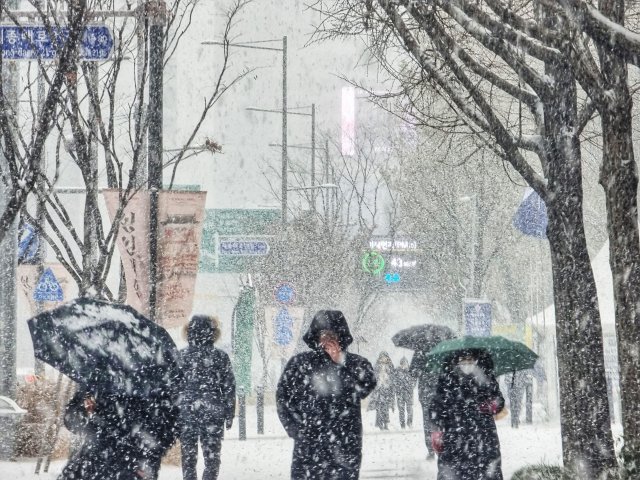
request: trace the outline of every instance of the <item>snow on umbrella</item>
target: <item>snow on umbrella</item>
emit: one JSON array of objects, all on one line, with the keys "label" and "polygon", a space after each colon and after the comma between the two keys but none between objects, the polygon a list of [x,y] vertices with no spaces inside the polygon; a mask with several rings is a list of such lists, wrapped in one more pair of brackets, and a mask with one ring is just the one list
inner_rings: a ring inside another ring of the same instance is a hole
[{"label": "snow on umbrella", "polygon": [[426,367],[428,371],[437,372],[442,371],[444,365],[448,363],[453,356],[466,351],[486,351],[491,357],[494,364],[494,375],[498,376],[510,372],[532,369],[538,357],[536,353],[520,342],[512,341],[500,336],[477,337],[467,336],[459,338],[442,341],[426,354]]},{"label": "snow on umbrella", "polygon": [[177,395],[180,376],[177,360],[178,354],[176,346],[166,330],[147,319],[131,307],[88,298],[80,298],[53,310],[41,313],[28,321],[36,358],[52,366],[81,384],[112,393],[145,398],[152,396],[159,398],[174,399]]},{"label": "snow on umbrella", "polygon": [[406,348],[417,351],[429,351],[436,345],[442,341],[455,338],[456,336],[450,328],[442,325],[428,324],[415,326],[404,329],[396,333],[392,338],[394,346]]}]

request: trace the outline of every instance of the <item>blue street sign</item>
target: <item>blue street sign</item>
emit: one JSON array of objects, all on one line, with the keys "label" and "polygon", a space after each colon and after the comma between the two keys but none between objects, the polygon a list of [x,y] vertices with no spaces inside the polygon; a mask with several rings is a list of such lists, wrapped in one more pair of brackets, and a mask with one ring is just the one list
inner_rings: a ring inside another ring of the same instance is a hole
[{"label": "blue street sign", "polygon": [[528,188],[522,201],[514,217],[513,222],[514,227],[526,235],[541,239],[547,239],[546,232],[548,222],[547,213],[547,209],[545,203],[533,189]]},{"label": "blue street sign", "polygon": [[33,296],[34,300],[39,302],[48,301],[62,301],[64,297],[62,288],[51,269],[45,269],[36,286]]},{"label": "blue street sign", "polygon": [[399,283],[401,279],[400,274],[398,273],[386,273],[385,276],[385,282],[388,284],[392,284]]},{"label": "blue street sign", "polygon": [[39,247],[39,237],[36,232],[36,230],[30,223],[24,223],[20,229],[18,243],[18,261],[21,263],[26,263],[31,262],[36,259]]},{"label": "blue street sign", "polygon": [[269,252],[269,244],[263,240],[259,240],[255,241],[220,241],[219,246],[219,255],[249,255],[253,256],[260,255],[267,255]]},{"label": "blue street sign", "polygon": [[289,305],[294,302],[296,293],[294,287],[290,283],[284,282],[277,286],[274,292],[274,297],[276,301],[281,304]]},{"label": "blue street sign", "polygon": [[[44,26],[6,26],[0,26],[0,36],[1,54],[5,60],[54,60],[69,36],[69,27],[53,27],[49,29]],[[109,60],[114,43],[113,37],[109,28],[103,25],[86,26],[79,47],[80,58],[87,61]],[[53,33],[53,37],[49,33]]]},{"label": "blue street sign", "polygon": [[293,324],[294,320],[289,313],[286,307],[281,307],[274,319],[274,340],[277,345],[284,346],[289,345],[293,339]]},{"label": "blue street sign", "polygon": [[465,334],[473,336],[491,336],[492,320],[492,306],[490,302],[483,300],[464,300],[464,312]]}]

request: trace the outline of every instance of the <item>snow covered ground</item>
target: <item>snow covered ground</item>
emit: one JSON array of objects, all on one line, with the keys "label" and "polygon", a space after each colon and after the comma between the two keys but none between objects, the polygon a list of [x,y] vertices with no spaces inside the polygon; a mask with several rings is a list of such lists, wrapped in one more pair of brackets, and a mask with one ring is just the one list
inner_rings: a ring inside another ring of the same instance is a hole
[{"label": "snow covered ground", "polygon": [[[422,424],[421,411],[416,408],[413,430],[399,430],[397,415],[393,417],[391,428],[388,432],[381,432],[373,427],[375,412],[364,412],[365,432],[361,479],[434,479],[437,471],[436,460],[427,460],[423,434],[420,428]],[[247,441],[239,441],[237,423],[228,434],[222,448],[222,464],[219,479],[224,480],[254,480],[287,479],[293,442],[287,438],[278,421],[273,406],[266,411],[265,435],[259,437],[256,433],[254,409],[248,410]],[[561,443],[559,423],[540,423],[522,426],[518,429],[511,429],[509,416],[497,422],[501,444],[504,474],[507,479],[519,468],[525,465],[538,463],[561,464]],[[65,462],[54,462],[47,474],[34,475],[35,460],[25,459],[17,462],[0,462],[0,479],[26,479],[55,480]],[[178,467],[162,466],[160,480],[182,480],[181,471]],[[202,470],[202,457],[198,464]]]}]

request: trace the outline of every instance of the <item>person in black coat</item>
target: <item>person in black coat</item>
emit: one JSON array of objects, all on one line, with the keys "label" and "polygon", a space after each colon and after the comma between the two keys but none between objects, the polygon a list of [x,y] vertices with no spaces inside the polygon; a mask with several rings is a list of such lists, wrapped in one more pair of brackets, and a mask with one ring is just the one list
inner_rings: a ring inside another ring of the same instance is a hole
[{"label": "person in black coat", "polygon": [[418,397],[422,410],[424,437],[427,450],[427,460],[435,459],[435,453],[433,449],[431,435],[435,428],[430,417],[429,408],[435,395],[439,376],[437,373],[431,373],[426,370],[426,352],[422,351],[416,351],[413,356],[409,369],[410,373],[418,380]]},{"label": "person in black coat", "polygon": [[181,423],[181,443],[183,476],[184,480],[197,480],[196,466],[197,462],[198,440],[201,444],[205,462],[203,480],[215,480],[219,475],[221,444],[224,434],[224,428],[230,429],[235,415],[235,379],[228,355],[213,345],[221,335],[217,318],[201,315],[194,315],[187,327],[188,347],[180,352],[180,363],[183,379],[180,401]]},{"label": "person in black coat", "polygon": [[399,417],[401,428],[405,428],[405,425],[411,428],[413,421],[413,392],[416,384],[416,380],[409,368],[409,362],[404,356],[400,362],[399,366],[395,371],[395,386]]},{"label": "person in black coat", "polygon": [[429,408],[430,417],[438,429],[432,433],[433,447],[439,455],[438,462],[438,480],[502,480],[500,448],[494,416],[502,410],[505,402],[493,373],[493,362],[489,355],[479,350],[471,350],[455,354],[446,364],[444,371],[439,378],[435,396]]},{"label": "person in black coat", "polygon": [[110,393],[94,393],[82,385],[72,398],[66,408],[64,419],[65,426],[73,433],[82,437],[82,444],[72,456],[60,475],[58,480],[135,480],[156,478],[162,455],[173,441],[170,432],[160,432],[160,423],[156,421],[155,410],[148,401]]},{"label": "person in black coat", "polygon": [[309,328],[303,339],[312,350],[294,356],[288,362],[278,383],[276,398],[279,418],[288,435],[294,439],[294,446],[291,473],[292,480],[312,479],[317,480],[349,480],[358,479],[362,455],[362,434],[361,401],[369,395],[376,385],[375,375],[371,363],[363,357],[346,351],[353,340],[344,316],[341,311],[321,310],[314,317]]}]

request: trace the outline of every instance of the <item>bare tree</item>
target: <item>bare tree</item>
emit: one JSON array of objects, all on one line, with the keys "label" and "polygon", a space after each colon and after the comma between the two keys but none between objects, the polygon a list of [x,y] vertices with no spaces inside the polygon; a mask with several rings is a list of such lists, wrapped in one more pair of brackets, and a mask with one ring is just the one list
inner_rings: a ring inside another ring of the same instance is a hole
[{"label": "bare tree", "polygon": [[[55,120],[55,165],[40,173],[40,187],[34,190],[47,224],[42,225],[25,212],[53,250],[58,260],[70,273],[83,293],[92,288],[98,294],[113,298],[106,284],[112,262],[122,215],[129,201],[143,187],[146,168],[146,134],[150,117],[148,113],[149,57],[149,16],[158,12],[139,10],[129,17],[112,16],[107,19],[116,37],[114,57],[103,67],[91,62],[78,60],[70,63]],[[220,146],[210,137],[201,138],[200,128],[218,100],[249,72],[242,72],[230,78],[230,41],[232,29],[247,0],[236,0],[227,13],[220,66],[212,89],[208,94],[183,145],[164,160],[163,168],[172,169],[171,189],[176,170],[181,163],[196,153],[220,151]],[[191,23],[194,9],[199,2],[193,0],[174,0],[169,6],[165,28],[164,65],[168,62]],[[80,225],[72,216],[74,204],[64,200],[55,189],[69,158],[80,172],[83,186],[84,214]],[[105,225],[99,202],[101,164],[106,172],[106,187],[119,191],[119,208],[110,225]],[[118,3],[113,0],[95,0],[93,8],[108,12],[114,10]],[[41,63],[39,73],[48,82],[51,65]],[[31,80],[25,89],[30,99],[35,98],[31,91],[37,84]],[[134,70],[126,63],[132,58],[136,60]],[[137,48],[141,41],[143,48]]]},{"label": "bare tree", "polygon": [[[579,109],[579,92],[571,59],[571,44],[562,38],[568,22],[537,2],[510,2],[510,9],[501,0],[490,0],[480,3],[465,0],[418,2],[408,0],[359,2],[348,0],[316,3],[326,16],[319,28],[319,38],[340,35],[359,35],[366,38],[372,54],[390,75],[403,98],[405,107],[420,123],[435,124],[448,132],[474,135],[479,143],[510,163],[513,168],[545,200],[549,215],[548,236],[551,251],[560,378],[563,449],[565,464],[592,478],[603,476],[616,465],[607,404],[601,329],[596,290],[584,233],[580,138],[588,102]],[[450,107],[445,111],[435,109],[425,94],[441,96]]]}]

